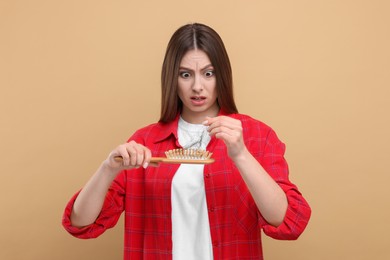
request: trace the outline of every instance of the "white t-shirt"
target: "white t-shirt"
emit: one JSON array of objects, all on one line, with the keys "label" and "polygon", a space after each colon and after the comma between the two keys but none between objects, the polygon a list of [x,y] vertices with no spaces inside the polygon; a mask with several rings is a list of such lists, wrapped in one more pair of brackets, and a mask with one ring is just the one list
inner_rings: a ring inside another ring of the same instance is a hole
[{"label": "white t-shirt", "polygon": [[[173,178],[171,190],[172,212],[172,226],[173,260],[191,260],[196,259],[209,260],[213,259],[209,220],[205,193],[203,171],[204,173],[204,165],[188,164],[181,164]],[[184,121],[180,116],[178,127],[178,141],[183,148],[206,149],[207,145],[210,141],[210,137],[205,126],[200,124],[191,124]]]}]

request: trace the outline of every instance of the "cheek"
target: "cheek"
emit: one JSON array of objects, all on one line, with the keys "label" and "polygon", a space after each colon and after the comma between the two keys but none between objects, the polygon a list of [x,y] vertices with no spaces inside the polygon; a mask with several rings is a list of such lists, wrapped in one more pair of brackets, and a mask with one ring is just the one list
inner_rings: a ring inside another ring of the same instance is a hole
[{"label": "cheek", "polygon": [[211,87],[211,91],[214,96],[217,96],[218,95],[217,90],[216,81],[215,79]]},{"label": "cheek", "polygon": [[180,83],[178,84],[177,93],[178,95],[181,100],[183,100],[184,94],[183,92],[183,88],[181,84]]},{"label": "cheek", "polygon": [[191,91],[191,84],[188,80],[184,80],[180,79],[178,81],[177,91],[182,95],[184,95],[190,91]]}]

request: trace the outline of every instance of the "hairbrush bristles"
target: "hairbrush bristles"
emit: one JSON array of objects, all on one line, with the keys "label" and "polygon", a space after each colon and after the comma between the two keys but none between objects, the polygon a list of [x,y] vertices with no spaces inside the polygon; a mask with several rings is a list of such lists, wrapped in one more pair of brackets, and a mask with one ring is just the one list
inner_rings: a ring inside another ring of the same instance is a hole
[{"label": "hairbrush bristles", "polygon": [[[204,150],[196,149],[173,149],[165,152],[166,157],[152,157],[150,161],[152,163],[162,163],[183,164],[209,164],[215,161],[212,157],[212,153]],[[114,159],[119,162],[123,161],[123,158],[120,156],[118,156]]]},{"label": "hairbrush bristles", "polygon": [[209,152],[204,150],[194,149],[174,149],[172,150],[166,151],[165,154],[168,159],[174,159],[203,160],[211,159],[212,153]]}]

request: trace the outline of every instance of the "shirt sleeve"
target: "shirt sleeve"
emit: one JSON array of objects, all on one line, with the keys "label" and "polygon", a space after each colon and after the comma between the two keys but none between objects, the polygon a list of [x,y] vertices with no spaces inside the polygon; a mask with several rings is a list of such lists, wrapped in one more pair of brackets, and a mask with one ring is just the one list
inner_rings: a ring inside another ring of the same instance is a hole
[{"label": "shirt sleeve", "polygon": [[276,181],[286,194],[288,202],[288,206],[283,223],[277,227],[272,226],[262,219],[260,223],[264,223],[262,227],[265,234],[273,238],[284,240],[294,240],[298,238],[306,228],[311,215],[311,209],[307,202],[294,184],[290,182],[288,175],[289,175],[288,165],[284,157],[285,150],[285,146],[278,138],[275,132],[271,128],[265,141],[263,159],[261,164],[274,180]]},{"label": "shirt sleeve", "polygon": [[63,227],[72,235],[78,238],[87,239],[91,238],[95,238],[102,234],[106,230],[115,226],[120,216],[124,209],[124,198],[125,194],[124,190],[125,174],[125,170],[117,176],[117,177],[113,182],[107,193],[102,209],[98,217],[95,222],[90,225],[80,228],[72,226],[70,219],[70,217],[74,203],[79,193],[78,191],[71,199],[68,203],[64,211],[62,222]]}]

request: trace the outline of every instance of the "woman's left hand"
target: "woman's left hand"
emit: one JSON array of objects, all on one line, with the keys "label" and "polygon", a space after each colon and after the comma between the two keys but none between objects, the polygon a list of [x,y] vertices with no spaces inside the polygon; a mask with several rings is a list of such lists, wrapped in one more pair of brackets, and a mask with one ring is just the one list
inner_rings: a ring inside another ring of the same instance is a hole
[{"label": "woman's left hand", "polygon": [[203,124],[208,127],[208,131],[210,136],[214,136],[219,139],[223,140],[228,149],[228,153],[229,157],[233,160],[243,153],[246,149],[243,138],[243,130],[241,121],[230,117],[224,116],[218,116],[213,118],[207,117]]}]

